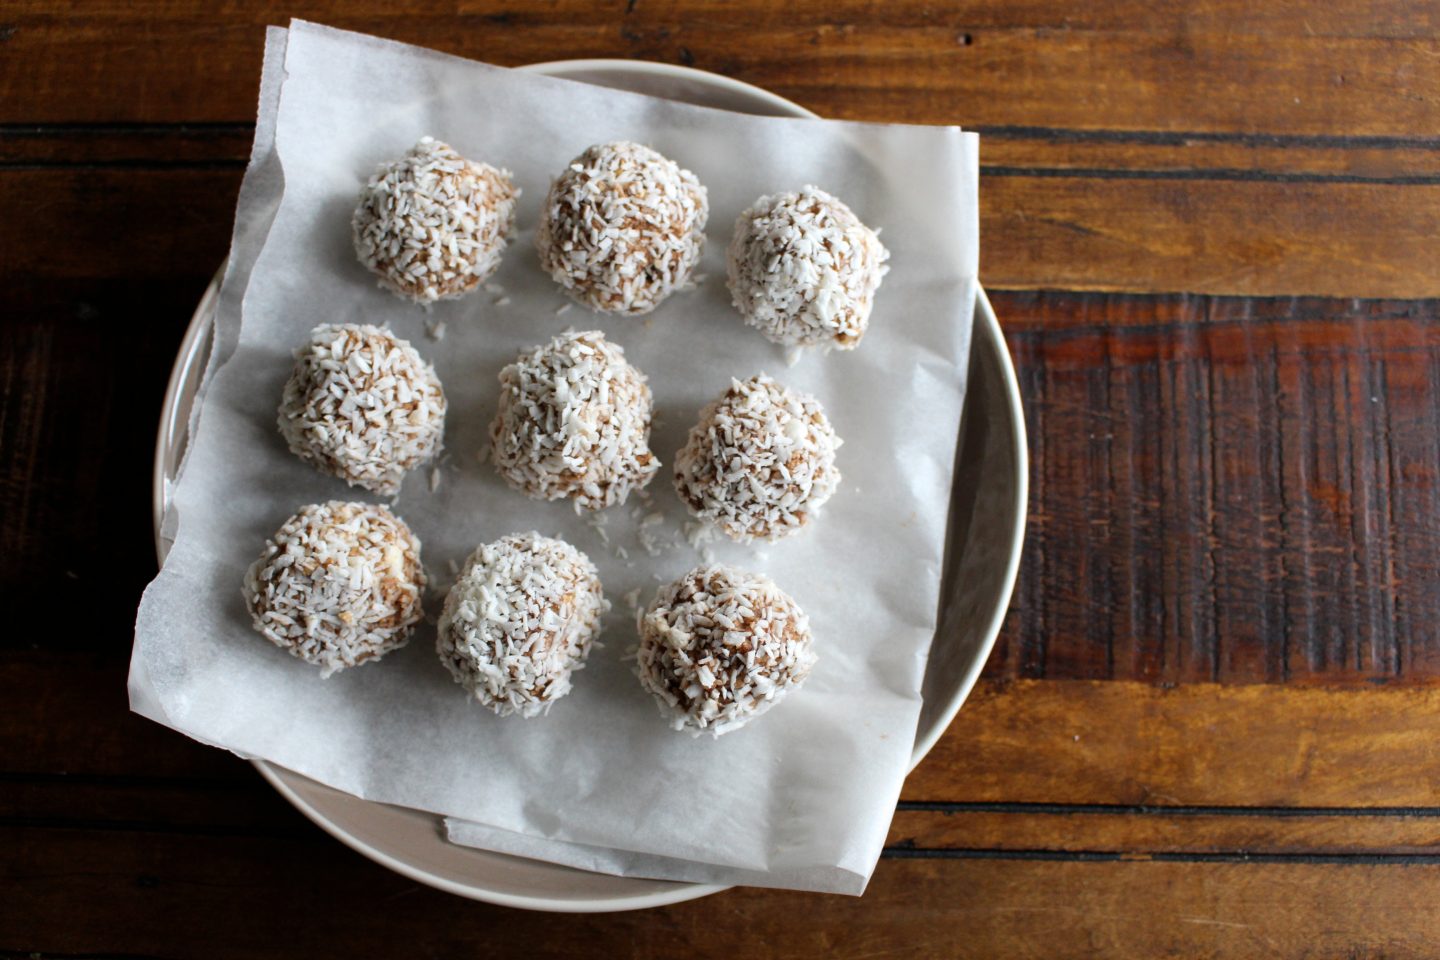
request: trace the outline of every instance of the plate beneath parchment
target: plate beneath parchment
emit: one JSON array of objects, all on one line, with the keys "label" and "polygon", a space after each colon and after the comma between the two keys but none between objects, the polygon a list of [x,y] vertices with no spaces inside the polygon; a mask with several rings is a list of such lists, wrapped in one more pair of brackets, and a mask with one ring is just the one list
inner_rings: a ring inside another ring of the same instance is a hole
[{"label": "plate beneath parchment", "polygon": [[[1028,471],[1024,423],[1013,365],[991,305],[982,289],[977,298],[969,379],[952,495],[939,623],[922,688],[924,699],[911,763],[917,765],[946,729],[972,688],[994,644],[1011,596],[1023,541]],[[312,821],[359,852],[412,879],[457,894],[502,905],[554,911],[593,912],[635,909],[679,902],[722,890],[722,886],[617,877],[453,845],[445,840],[438,816],[360,799],[259,760],[254,765],[276,789]],[[580,60],[535,64],[526,70],[703,105],[762,115],[813,117],[814,113],[766,91],[711,73],[661,64],[619,60]],[[161,420],[155,460],[153,503],[158,553],[162,560],[170,545],[159,533],[170,487],[185,448],[187,425],[208,355],[219,286],[218,276],[199,303],[173,368]]]}]

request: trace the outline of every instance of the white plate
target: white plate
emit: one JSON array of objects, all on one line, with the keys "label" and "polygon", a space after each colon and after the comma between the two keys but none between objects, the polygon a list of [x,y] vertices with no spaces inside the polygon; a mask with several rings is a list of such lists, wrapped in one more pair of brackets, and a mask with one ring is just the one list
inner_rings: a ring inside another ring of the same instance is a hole
[{"label": "white plate", "polygon": [[[1020,559],[1026,513],[1028,461],[1021,401],[1013,366],[993,309],[982,289],[977,300],[970,372],[952,498],[939,624],[922,688],[924,699],[911,764],[917,765],[943,733],[970,692],[992,648],[1007,609]],[[428,813],[363,800],[258,760],[254,765],[276,790],[317,825],[367,857],[417,881],[467,897],[507,906],[553,911],[598,912],[645,908],[688,900],[723,890],[722,886],[616,877],[452,845],[444,839],[439,818]],[[724,77],[692,69],[640,61],[578,60],[534,64],[525,70],[758,115],[814,117],[813,113],[767,91]],[[184,448],[188,421],[208,356],[219,285],[218,276],[199,303],[172,370],[159,429],[154,469],[153,504],[158,554],[162,561],[170,545],[160,534],[160,523]]]}]

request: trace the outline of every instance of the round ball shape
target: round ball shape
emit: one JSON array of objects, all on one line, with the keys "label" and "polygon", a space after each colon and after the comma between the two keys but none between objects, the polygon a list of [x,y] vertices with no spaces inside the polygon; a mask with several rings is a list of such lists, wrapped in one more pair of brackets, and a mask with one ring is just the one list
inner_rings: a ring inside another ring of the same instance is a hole
[{"label": "round ball shape", "polygon": [[425,136],[401,159],[381,165],[363,188],[352,221],[353,242],[360,261],[378,276],[380,285],[406,299],[423,304],[462,296],[474,290],[498,265],[513,227],[518,191],[508,171],[466,159],[447,144]]},{"label": "round ball shape", "polygon": [[815,397],[788,389],[762,373],[744,381],[732,380],[729,390],[703,410],[684,447],[676,454],[674,481],[677,492],[694,517],[717,528],[728,537],[739,542],[775,541],[796,533],[806,526],[838,487],[841,476],[834,459],[841,444]]},{"label": "round ball shape", "polygon": [[597,311],[628,315],[647,314],[678,288],[686,284],[703,248],[708,209],[706,191],[693,174],[651,148],[624,141],[594,145],[573,160],[551,185],[535,240],[543,267],[575,300]]},{"label": "round ball shape", "polygon": [[532,533],[510,535],[475,550],[447,596],[438,627],[437,652],[450,673],[474,698],[500,716],[534,717],[547,711],[554,702],[572,690],[571,673],[581,668],[600,630],[600,619],[609,606],[604,598],[596,568],[585,555],[566,542]]},{"label": "round ball shape", "polygon": [[631,490],[647,485],[661,464],[648,447],[653,402],[645,376],[625,360],[622,348],[608,342],[600,331],[568,332],[524,354],[500,372],[501,392],[498,412],[490,427],[491,454],[500,476],[513,488],[541,501],[570,497],[578,508],[597,509],[624,502]]},{"label": "round ball shape", "polygon": [[307,343],[295,352],[295,366],[284,389],[278,415],[279,430],[293,453],[323,471],[382,496],[397,495],[407,472],[437,456],[442,444],[446,407],[445,396],[433,369],[409,343],[378,327],[363,325],[323,325],[313,330]]},{"label": "round ball shape", "polygon": [[655,600],[641,616],[639,624],[638,674],[643,686],[652,693],[674,729],[719,736],[738,729],[758,717],[803,683],[815,662],[808,619],[795,602],[767,577],[721,565],[699,567],[658,590]]},{"label": "round ball shape", "polygon": [[841,200],[811,185],[798,192],[762,197],[738,218],[727,258],[727,280],[734,304],[746,321],[775,343],[790,346],[824,345],[846,350],[856,348],[867,329],[875,294],[887,269],[888,252],[876,236]]},{"label": "round ball shape", "polygon": [[322,676],[377,658],[404,645],[422,614],[421,599],[427,581],[420,560],[420,543],[404,522],[381,505],[332,501],[304,507],[281,526],[246,573],[242,592],[256,630],[280,648],[322,669]]}]

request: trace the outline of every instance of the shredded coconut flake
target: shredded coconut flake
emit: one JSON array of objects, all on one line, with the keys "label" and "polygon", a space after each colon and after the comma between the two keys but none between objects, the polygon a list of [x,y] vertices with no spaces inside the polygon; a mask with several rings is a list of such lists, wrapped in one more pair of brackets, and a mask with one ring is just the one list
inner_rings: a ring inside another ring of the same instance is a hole
[{"label": "shredded coconut flake", "polygon": [[437,630],[437,653],[452,675],[475,699],[499,715],[538,716],[572,689],[571,674],[581,668],[600,631],[600,620],[608,608],[595,567],[585,555],[567,543],[532,532],[508,536],[476,549],[448,594]]},{"label": "shredded coconut flake", "polygon": [[426,136],[400,160],[381,165],[363,188],[352,222],[354,244],[359,260],[378,276],[381,285],[417,304],[457,298],[475,289],[498,266],[514,222],[515,205],[519,194],[508,171],[468,160],[446,144]]},{"label": "shredded coconut flake", "polygon": [[322,669],[322,677],[381,656],[406,644],[414,625],[423,618],[421,600],[427,580],[420,560],[420,542],[403,522],[383,506],[335,501],[305,507],[287,520],[267,543],[260,557],[246,571],[242,593],[256,629],[273,644]]},{"label": "shredded coconut flake", "polygon": [[727,282],[735,305],[747,322],[775,343],[791,346],[825,345],[849,350],[858,345],[867,328],[875,294],[886,271],[889,254],[876,235],[841,200],[812,185],[799,192],[765,196],[738,217],[727,259]]},{"label": "shredded coconut flake", "polygon": [[435,372],[408,343],[373,325],[324,325],[313,329],[309,341],[295,352],[295,366],[284,390],[278,414],[278,426],[292,453],[320,469],[384,497],[397,495],[406,472],[432,459],[440,452],[447,402]]},{"label": "shredded coconut flake", "polygon": [[661,464],[648,448],[652,406],[651,393],[643,374],[625,361],[622,348],[608,342],[600,331],[563,334],[524,355],[501,371],[500,409],[490,428],[491,454],[501,476],[515,489],[541,501],[570,497],[577,508],[597,509],[625,502],[630,491],[649,483]]},{"label": "shredded coconut flake", "polygon": [[745,381],[733,380],[727,392],[704,409],[675,460],[675,487],[682,501],[702,524],[716,528],[737,542],[774,541],[800,531],[835,491],[841,477],[834,458],[841,441],[835,434],[816,398],[788,389],[762,373]]},{"label": "shredded coconut flake", "polygon": [[686,282],[701,253],[708,210],[706,192],[694,175],[654,150],[635,143],[620,141],[593,146],[572,161],[551,186],[536,241],[542,265],[576,300],[594,310],[630,315],[646,314]]},{"label": "shredded coconut flake", "polygon": [[652,693],[674,729],[719,736],[740,728],[763,713],[804,682],[815,662],[808,619],[792,599],[767,577],[723,565],[698,568],[660,589],[646,612],[640,617],[637,671],[643,686]]}]

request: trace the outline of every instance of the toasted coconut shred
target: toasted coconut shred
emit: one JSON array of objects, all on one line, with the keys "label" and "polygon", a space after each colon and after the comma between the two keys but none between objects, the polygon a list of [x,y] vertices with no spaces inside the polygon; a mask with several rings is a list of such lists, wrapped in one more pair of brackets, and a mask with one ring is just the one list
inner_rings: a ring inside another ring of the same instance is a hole
[{"label": "toasted coconut shred", "polygon": [[856,348],[867,329],[875,294],[886,271],[889,254],[874,231],[865,226],[843,201],[816,187],[807,185],[801,192],[764,196],[738,217],[728,254],[727,279],[734,304],[746,321],[775,343],[790,346],[826,345],[846,350]]},{"label": "toasted coconut shred", "polygon": [[674,481],[677,492],[694,517],[739,542],[774,541],[792,535],[804,527],[837,489],[841,475],[835,463],[836,451],[843,441],[836,435],[816,398],[789,389],[763,374],[742,381],[732,379],[730,389],[703,410],[684,447],[676,454]]},{"label": "toasted coconut shred", "polygon": [[420,542],[403,522],[384,506],[334,501],[304,507],[282,525],[244,576],[243,594],[257,630],[271,642],[295,656],[321,668],[323,676],[379,657],[404,645],[422,615],[421,598],[427,581],[420,560]]},{"label": "toasted coconut shred", "polygon": [[518,190],[513,184],[509,171],[466,159],[447,144],[425,136],[402,159],[381,165],[363,188],[352,222],[354,246],[360,261],[379,277],[380,285],[405,298],[421,304],[460,297],[476,288],[498,265],[513,227]]},{"label": "toasted coconut shred", "polygon": [[722,565],[700,567],[658,590],[655,599],[639,619],[638,675],[643,686],[652,693],[674,729],[719,736],[738,729],[771,708],[806,679],[815,662],[808,619],[795,602],[769,578]]},{"label": "toasted coconut shred", "polygon": [[294,371],[286,384],[278,414],[279,430],[293,453],[322,470],[385,497],[397,494],[407,472],[433,459],[441,449],[447,401],[432,366],[425,362],[409,343],[378,327],[362,325],[323,325],[312,331],[309,341],[296,351]]},{"label": "toasted coconut shred", "polygon": [[622,348],[608,342],[600,331],[567,332],[523,355],[500,372],[501,390],[499,412],[490,426],[491,456],[501,476],[513,488],[541,501],[570,497],[577,506],[593,510],[624,502],[631,491],[650,482],[661,463],[648,448],[653,401],[645,376],[625,360]]},{"label": "toasted coconut shred", "polygon": [[535,241],[542,265],[573,298],[594,310],[629,315],[647,314],[679,287],[685,285],[703,247],[708,208],[706,191],[693,174],[649,147],[622,141],[592,146],[573,161],[551,186]]},{"label": "toasted coconut shred", "polygon": [[584,554],[565,542],[531,533],[508,536],[478,548],[468,560],[446,599],[438,627],[437,650],[443,663],[474,698],[500,716],[537,717],[572,689],[571,673],[581,667],[600,631],[600,619],[608,609],[595,566]]}]

